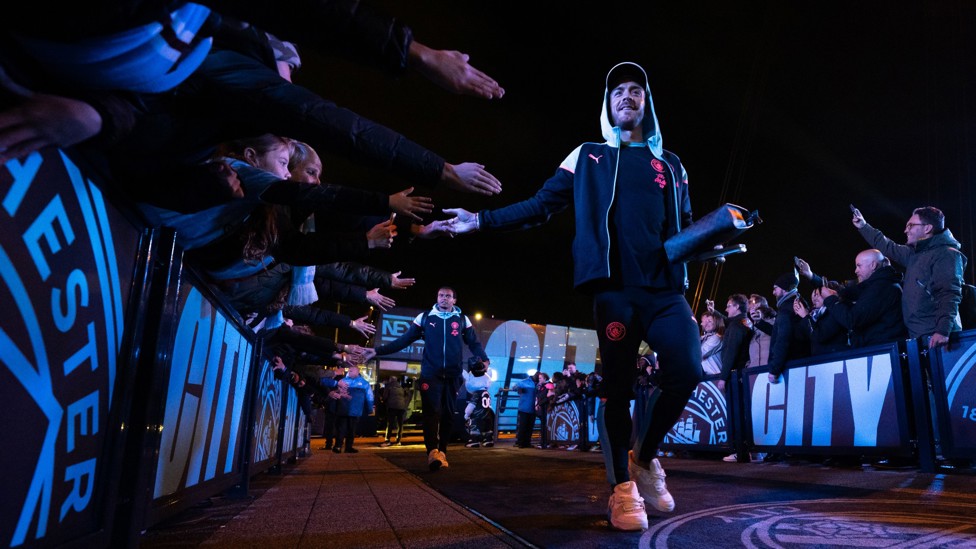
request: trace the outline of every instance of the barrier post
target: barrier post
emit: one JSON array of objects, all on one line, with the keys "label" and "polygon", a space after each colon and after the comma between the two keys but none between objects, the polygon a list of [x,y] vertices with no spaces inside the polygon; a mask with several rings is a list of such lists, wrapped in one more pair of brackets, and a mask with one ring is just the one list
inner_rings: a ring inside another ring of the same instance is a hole
[{"label": "barrier post", "polygon": [[142,280],[145,290],[130,303],[131,335],[140,340],[130,342],[131,353],[127,358],[129,373],[119,391],[133,404],[125,421],[125,436],[120,484],[111,547],[136,547],[147,518],[151,502],[163,420],[164,392],[157,389],[166,386],[169,358],[165,353],[165,343],[172,340],[175,327],[175,302],[177,293],[174,282],[179,280],[183,257],[176,246],[175,233],[168,229],[153,229],[145,232],[140,247],[140,261],[135,280]]},{"label": "barrier post", "polygon": [[255,410],[257,405],[256,401],[261,370],[260,365],[263,352],[263,338],[258,337],[255,342],[254,350],[251,358],[252,362],[248,378],[247,395],[245,399],[245,408],[242,420],[245,425],[241,456],[241,479],[240,483],[227,490],[225,496],[235,499],[241,499],[250,498],[249,491],[250,470],[252,451],[255,435]]},{"label": "barrier post", "polygon": [[922,349],[917,339],[909,339],[906,343],[906,352],[904,356],[907,360],[913,423],[915,437],[914,441],[919,461],[920,471],[928,473],[935,473],[935,449],[933,433],[933,412],[930,408],[928,380],[931,380],[931,372],[926,373],[922,368],[928,366],[928,360],[922,361],[922,356],[928,357],[928,349]]},{"label": "barrier post", "polygon": [[743,463],[749,463],[751,459],[750,453],[752,442],[751,432],[751,424],[747,430],[747,418],[746,411],[751,408],[744,405],[744,384],[747,383],[743,368],[731,371],[731,375],[726,388],[728,397],[727,404],[729,415],[732,419],[732,443],[736,456],[737,462]]}]

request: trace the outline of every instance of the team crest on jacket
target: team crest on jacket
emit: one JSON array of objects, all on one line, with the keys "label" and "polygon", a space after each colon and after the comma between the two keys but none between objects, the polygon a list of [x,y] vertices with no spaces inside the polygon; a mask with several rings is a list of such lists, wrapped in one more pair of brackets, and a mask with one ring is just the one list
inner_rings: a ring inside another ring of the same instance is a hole
[{"label": "team crest on jacket", "polygon": [[664,172],[664,168],[663,164],[660,160],[656,159],[652,159],[651,161],[651,165],[654,170],[659,173],[663,173]]},{"label": "team crest on jacket", "polygon": [[455,321],[451,323],[451,334],[452,336],[456,336],[459,334],[459,330],[460,324]]},{"label": "team crest on jacket", "polygon": [[430,387],[428,383],[425,382],[420,385],[420,390],[424,392],[428,391],[430,388]]},{"label": "team crest on jacket", "polygon": [[622,323],[618,322],[613,322],[608,324],[606,328],[606,336],[612,341],[620,341],[625,337],[626,333],[626,327]]}]

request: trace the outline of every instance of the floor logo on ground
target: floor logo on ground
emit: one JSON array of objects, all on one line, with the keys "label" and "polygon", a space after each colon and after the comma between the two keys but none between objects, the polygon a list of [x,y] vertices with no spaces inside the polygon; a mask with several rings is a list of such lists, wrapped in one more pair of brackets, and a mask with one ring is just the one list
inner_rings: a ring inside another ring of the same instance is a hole
[{"label": "floor logo on ground", "polygon": [[952,502],[927,503],[922,507],[914,500],[849,499],[820,500],[731,505],[683,515],[655,524],[640,537],[640,549],[671,547],[679,540],[690,541],[699,539],[706,544],[701,532],[707,532],[707,545],[718,547],[774,548],[839,546],[844,547],[976,547],[976,524],[972,521],[976,503]]}]

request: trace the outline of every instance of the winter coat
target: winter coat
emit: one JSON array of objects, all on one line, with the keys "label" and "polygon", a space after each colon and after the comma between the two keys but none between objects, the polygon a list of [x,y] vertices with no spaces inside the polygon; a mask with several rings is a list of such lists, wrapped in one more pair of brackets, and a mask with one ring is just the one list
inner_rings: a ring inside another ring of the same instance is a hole
[{"label": "winter coat", "polygon": [[770,338],[769,367],[769,373],[778,376],[784,372],[786,361],[809,356],[810,352],[809,346],[797,337],[799,318],[793,310],[793,303],[797,295],[795,289],[777,300],[777,315]]},{"label": "winter coat", "polygon": [[401,386],[399,382],[390,382],[385,385],[381,394],[382,399],[388,409],[393,410],[406,410],[407,406],[407,398],[405,389]]},{"label": "winter coat", "polygon": [[879,250],[892,261],[905,267],[905,274],[902,289],[902,307],[903,319],[910,337],[915,338],[937,333],[947,336],[950,332],[961,330],[958,313],[962,292],[963,273],[968,259],[960,252],[961,243],[953,237],[949,229],[911,245],[896,244],[880,231],[866,223],[858,230],[862,237],[871,245]]},{"label": "winter coat", "polygon": [[535,413],[535,399],[537,391],[536,381],[532,377],[528,377],[519,381],[516,385],[516,389],[519,396],[518,411],[524,413]]},{"label": "winter coat", "polygon": [[348,377],[344,378],[348,385],[347,391],[350,397],[347,402],[347,413],[338,415],[347,415],[353,417],[359,417],[372,412],[374,402],[374,398],[371,386],[369,382],[364,378],[360,376],[353,378]]},{"label": "winter coat", "polygon": [[877,344],[892,342],[906,337],[907,333],[902,317],[902,299],[901,276],[890,266],[883,266],[878,269],[867,279],[845,290],[843,300],[836,296],[829,296],[823,301],[831,317],[851,333],[851,346],[857,348]]},{"label": "winter coat", "polygon": [[809,341],[811,355],[818,355],[845,350],[849,348],[848,339],[848,329],[838,322],[837,315],[832,314],[829,309],[825,308],[814,321],[814,312],[799,320],[798,327],[804,340]]},{"label": "winter coat", "polygon": [[490,361],[486,355],[469,318],[455,306],[452,311],[442,312],[435,306],[428,312],[417,315],[405,333],[393,341],[375,348],[377,356],[384,356],[401,350],[419,339],[423,339],[425,343],[421,361],[421,377],[461,378],[463,346],[467,346],[473,355],[480,357],[485,362]]},{"label": "winter coat", "polygon": [[751,323],[744,313],[729,318],[726,322],[726,327],[723,337],[723,342],[721,354],[721,362],[722,368],[721,379],[729,382],[732,370],[744,368],[749,363],[749,344],[752,337]]},{"label": "winter coat", "polygon": [[721,361],[721,353],[723,345],[723,336],[715,332],[703,334],[701,338],[702,366],[705,374],[712,375],[721,373],[722,368]]}]

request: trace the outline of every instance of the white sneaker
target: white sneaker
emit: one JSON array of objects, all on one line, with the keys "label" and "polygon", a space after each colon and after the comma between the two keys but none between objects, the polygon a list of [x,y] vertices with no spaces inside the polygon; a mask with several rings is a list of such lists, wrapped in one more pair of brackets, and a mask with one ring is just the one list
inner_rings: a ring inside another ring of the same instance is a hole
[{"label": "white sneaker", "polygon": [[617,529],[627,531],[645,530],[649,527],[643,499],[640,495],[636,484],[632,480],[616,485],[608,503],[608,516],[610,524]]},{"label": "white sneaker", "polygon": [[430,451],[428,455],[428,466],[431,471],[436,471],[441,468],[447,468],[449,465],[446,459],[446,455],[438,449],[435,448]]},{"label": "white sneaker", "polygon": [[430,451],[428,455],[428,466],[431,471],[436,471],[440,468],[442,464],[439,458],[439,450],[435,448]]},{"label": "white sneaker", "polygon": [[666,475],[657,458],[651,460],[649,469],[642,467],[637,463],[633,451],[629,451],[628,472],[630,477],[636,484],[641,495],[652,507],[661,512],[672,512],[675,507],[674,499],[668,491],[665,482]]},{"label": "white sneaker", "polygon": [[[764,459],[766,454],[762,453],[749,453],[749,462],[754,463],[762,462]],[[737,454],[733,453],[723,458],[724,462],[734,463],[738,461]]]}]

